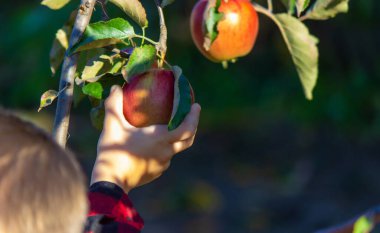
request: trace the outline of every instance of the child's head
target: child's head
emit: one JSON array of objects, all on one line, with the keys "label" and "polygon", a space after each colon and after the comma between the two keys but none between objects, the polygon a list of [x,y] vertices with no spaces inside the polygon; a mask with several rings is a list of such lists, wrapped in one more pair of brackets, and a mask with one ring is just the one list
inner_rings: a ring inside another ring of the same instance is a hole
[{"label": "child's head", "polygon": [[87,207],[86,188],[83,175],[78,164],[73,156],[58,145],[48,136],[37,128],[0,109],[0,233],[78,233],[82,230],[86,216]]}]

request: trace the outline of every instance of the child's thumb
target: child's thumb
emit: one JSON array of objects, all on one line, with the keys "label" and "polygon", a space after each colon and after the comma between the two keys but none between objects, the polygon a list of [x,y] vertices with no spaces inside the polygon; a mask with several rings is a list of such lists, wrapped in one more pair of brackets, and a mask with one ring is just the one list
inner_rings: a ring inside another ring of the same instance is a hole
[{"label": "child's thumb", "polygon": [[110,96],[106,99],[105,104],[105,121],[115,118],[123,119],[123,92],[121,87],[117,85],[115,85],[111,87]]}]

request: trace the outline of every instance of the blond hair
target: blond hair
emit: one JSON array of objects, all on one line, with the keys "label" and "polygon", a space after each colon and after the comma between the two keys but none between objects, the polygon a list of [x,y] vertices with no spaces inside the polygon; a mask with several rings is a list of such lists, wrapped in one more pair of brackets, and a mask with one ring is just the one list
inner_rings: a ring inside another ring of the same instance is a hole
[{"label": "blond hair", "polygon": [[83,175],[79,166],[73,155],[62,148],[57,144],[45,133],[31,124],[23,121],[5,111],[0,109],[0,233],[78,233],[82,231],[86,215],[87,207],[86,188]]}]

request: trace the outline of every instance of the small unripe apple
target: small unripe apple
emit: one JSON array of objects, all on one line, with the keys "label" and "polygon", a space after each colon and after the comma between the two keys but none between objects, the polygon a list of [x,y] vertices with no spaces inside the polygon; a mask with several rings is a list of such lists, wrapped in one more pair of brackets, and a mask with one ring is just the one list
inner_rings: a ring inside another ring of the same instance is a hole
[{"label": "small unripe apple", "polygon": [[247,55],[252,49],[255,43],[258,32],[259,25],[258,18],[256,11],[249,0],[221,0],[221,4],[218,9],[219,13],[223,13],[223,17],[217,24],[217,28],[218,34],[215,40],[211,44],[210,46],[205,46],[205,38],[206,32],[205,25],[208,0],[200,0],[193,8],[191,16],[191,32],[194,43],[204,56],[213,61],[218,62],[233,60],[238,57]]}]

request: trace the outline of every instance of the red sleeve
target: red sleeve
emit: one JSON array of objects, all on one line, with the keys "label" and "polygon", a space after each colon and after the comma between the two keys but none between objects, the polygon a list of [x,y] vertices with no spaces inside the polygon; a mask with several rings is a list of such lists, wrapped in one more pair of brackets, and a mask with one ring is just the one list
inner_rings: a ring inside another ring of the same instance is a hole
[{"label": "red sleeve", "polygon": [[88,196],[89,198],[90,207],[85,228],[85,233],[140,233],[144,225],[143,220],[136,211],[128,197],[121,188],[113,183],[102,181],[91,185]]}]

